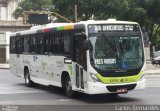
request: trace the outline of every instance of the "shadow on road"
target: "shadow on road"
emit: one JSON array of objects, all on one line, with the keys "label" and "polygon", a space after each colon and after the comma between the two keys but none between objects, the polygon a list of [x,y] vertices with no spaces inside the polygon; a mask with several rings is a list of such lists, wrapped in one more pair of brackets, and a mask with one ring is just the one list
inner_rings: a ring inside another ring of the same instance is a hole
[{"label": "shadow on road", "polygon": [[[124,103],[133,102],[140,101],[140,99],[133,97],[135,98],[128,96],[130,95],[126,96],[125,94],[123,94],[116,96],[109,95],[105,94],[95,95],[91,95],[80,93],[76,93],[75,97],[70,100],[82,102],[84,103],[84,102],[88,104],[101,104],[105,103],[104,104],[108,103],[111,104],[115,103],[119,103],[123,104]],[[31,87],[34,89],[38,90],[42,90],[50,93],[59,97],[63,97],[65,99],[71,99],[67,97],[66,96],[64,90],[61,88],[56,87],[52,86],[48,86],[38,85],[38,87]],[[16,84],[18,85],[26,87],[25,84]]]},{"label": "shadow on road", "polygon": [[105,94],[101,95],[103,94],[99,95],[93,95],[79,94],[79,96],[78,96],[74,99],[81,101],[94,104],[98,104],[99,102],[99,104],[108,103],[125,103],[139,101],[139,99],[128,97],[124,97],[120,95],[116,96],[109,95]]}]

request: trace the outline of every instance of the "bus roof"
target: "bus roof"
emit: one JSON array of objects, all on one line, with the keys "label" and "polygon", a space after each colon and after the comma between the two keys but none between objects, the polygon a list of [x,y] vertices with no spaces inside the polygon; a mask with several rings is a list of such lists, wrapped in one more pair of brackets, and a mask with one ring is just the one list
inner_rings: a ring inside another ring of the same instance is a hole
[{"label": "bus roof", "polygon": [[123,21],[119,21],[115,19],[109,19],[107,20],[100,20],[96,21],[94,20],[82,21],[78,23],[91,24],[139,24],[137,22]]},{"label": "bus roof", "polygon": [[23,35],[38,33],[42,33],[56,31],[66,30],[75,29],[80,29],[85,28],[86,25],[91,24],[138,24],[137,22],[123,21],[118,21],[115,19],[110,19],[106,20],[96,20],[98,21],[92,20],[82,21],[75,23],[51,23],[46,25],[34,26],[32,27],[28,30],[22,31],[11,33],[11,35],[9,36]]}]

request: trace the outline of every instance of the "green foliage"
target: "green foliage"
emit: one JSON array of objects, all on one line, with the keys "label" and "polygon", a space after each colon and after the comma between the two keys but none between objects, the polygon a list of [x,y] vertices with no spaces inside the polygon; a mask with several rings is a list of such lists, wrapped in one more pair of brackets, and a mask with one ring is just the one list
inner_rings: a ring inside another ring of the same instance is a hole
[{"label": "green foliage", "polygon": [[[115,18],[119,20],[125,20],[134,21],[138,22],[141,26],[145,27],[146,30],[149,34],[151,45],[155,45],[160,46],[160,30],[158,26],[160,25],[160,0],[24,0],[18,4],[18,8],[15,10],[14,15],[16,18],[20,16],[23,11],[38,10],[48,10],[56,12],[70,20],[74,20],[74,7],[76,3],[78,7],[78,21],[86,20],[90,19],[101,20],[105,20],[109,18]],[[65,22],[60,19],[56,20],[61,22]]]},{"label": "green foliage", "polygon": [[52,0],[21,0],[23,1],[19,3],[16,9],[13,14],[14,17],[16,18],[20,17],[24,10],[25,11],[31,11],[31,10],[35,11],[40,10],[38,11],[45,10],[51,10],[49,8],[52,6],[51,1]]},{"label": "green foliage", "polygon": [[160,25],[155,25],[152,38],[152,41],[156,49],[160,50]]},{"label": "green foliage", "polygon": [[146,15],[147,11],[143,8],[135,8],[131,9],[127,12],[129,13],[125,13],[129,16],[126,17],[127,20],[136,21],[142,25],[146,25],[145,24],[146,21],[145,21],[147,17]]},{"label": "green foliage", "polygon": [[55,8],[50,11],[53,11],[63,16],[68,18],[68,19],[72,20],[72,19],[74,15],[73,11],[74,13],[74,4],[73,0],[52,0],[52,3],[54,7]]},{"label": "green foliage", "polygon": [[123,13],[127,13],[125,12],[129,9],[128,4],[126,0],[57,0],[52,0],[52,2],[55,7],[54,6],[54,11],[55,11],[64,16],[67,17],[72,20],[74,17],[74,8],[75,2],[78,6],[78,16],[79,20],[86,20],[94,18],[95,19],[103,19],[114,18],[118,18],[122,19],[123,17]]},{"label": "green foliage", "polygon": [[147,7],[146,8],[148,13],[147,14],[150,19],[156,23],[160,23],[160,0],[148,0],[147,3]]}]

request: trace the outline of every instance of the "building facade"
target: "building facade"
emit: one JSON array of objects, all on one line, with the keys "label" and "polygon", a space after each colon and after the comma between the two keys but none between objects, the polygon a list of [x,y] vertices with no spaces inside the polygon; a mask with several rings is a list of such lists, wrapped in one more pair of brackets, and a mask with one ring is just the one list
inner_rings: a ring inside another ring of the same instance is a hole
[{"label": "building facade", "polygon": [[29,26],[27,25],[23,25],[22,19],[14,19],[14,17],[12,15],[17,6],[17,4],[22,0],[0,0],[0,64],[8,64],[9,62],[9,41],[10,33],[22,30],[25,30],[29,28]]}]

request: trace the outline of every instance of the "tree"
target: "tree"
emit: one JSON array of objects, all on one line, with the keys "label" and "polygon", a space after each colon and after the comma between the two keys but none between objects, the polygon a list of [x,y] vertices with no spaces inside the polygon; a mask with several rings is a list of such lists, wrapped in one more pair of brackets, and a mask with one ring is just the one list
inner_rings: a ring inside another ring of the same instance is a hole
[{"label": "tree", "polygon": [[128,5],[127,0],[73,0],[75,1],[71,0],[52,0],[52,2],[54,6],[54,11],[58,12],[58,13],[70,18],[71,19],[75,18],[74,17],[74,7],[75,3],[78,4],[78,16],[79,20],[86,20],[94,18],[95,19],[107,19],[112,17],[113,18],[118,18],[122,19],[123,17],[123,13],[125,13],[128,9]]},{"label": "tree", "polygon": [[[52,5],[54,8],[50,10],[53,11],[61,15],[66,17],[71,20],[73,20],[73,15],[74,17],[73,13],[74,15],[73,11],[74,13],[74,1],[72,0],[52,0]],[[61,21],[60,19],[59,21]]]},{"label": "tree", "polygon": [[[56,12],[65,17],[71,20],[75,19],[74,18],[74,7],[75,3],[77,4],[78,8],[78,19],[79,21],[91,19],[100,20],[105,20],[109,18],[115,18],[119,20],[126,20],[139,22],[140,26],[145,27],[145,28],[149,35],[152,45],[156,45],[160,44],[160,43],[156,41],[159,41],[160,35],[159,36],[160,27],[160,0],[24,0],[18,4],[18,8],[16,9],[14,13],[15,17],[18,17],[25,9],[25,11],[36,10],[48,10]],[[62,21],[59,18],[58,21]]]},{"label": "tree", "polygon": [[51,0],[23,0],[23,1],[19,3],[16,9],[13,14],[14,17],[17,18],[21,16],[24,10],[25,11],[31,11],[31,10],[35,11],[40,10],[38,11],[50,10],[51,7],[52,9],[51,5],[52,7]]},{"label": "tree", "polygon": [[159,36],[160,20],[160,10],[159,12],[160,8],[160,1],[158,0],[146,0],[146,6],[148,21],[148,25],[147,23],[148,27],[148,31],[150,36],[150,40],[152,44],[151,45],[151,46],[155,45],[156,46],[160,46],[160,44],[158,41],[157,43],[157,39],[159,42],[160,34]]},{"label": "tree", "polygon": [[53,10],[58,13],[72,20],[74,19],[74,7],[76,3],[78,7],[78,16],[79,20],[87,20],[91,18],[93,14],[93,13],[97,11],[97,8],[98,0],[73,0],[75,1],[71,0],[52,0],[52,4],[54,5],[54,9]]}]

